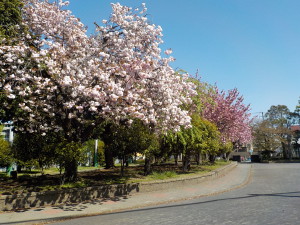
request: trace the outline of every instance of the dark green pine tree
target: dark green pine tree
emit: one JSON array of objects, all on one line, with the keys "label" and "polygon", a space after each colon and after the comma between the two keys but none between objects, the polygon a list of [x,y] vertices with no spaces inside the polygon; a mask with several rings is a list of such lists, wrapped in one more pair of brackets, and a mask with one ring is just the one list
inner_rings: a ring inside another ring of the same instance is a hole
[{"label": "dark green pine tree", "polygon": [[[21,1],[19,0],[0,0],[0,34],[1,38],[5,38],[8,39],[12,38],[17,37],[20,30],[20,27],[22,19],[22,14],[21,9],[23,5]],[[20,26],[15,26],[18,25]]]},{"label": "dark green pine tree", "polygon": [[[22,25],[22,11],[23,3],[19,0],[0,0],[0,45],[13,45],[17,43],[23,35],[26,27]],[[0,121],[7,121],[11,120],[12,115],[15,114],[18,107],[18,99],[7,99],[3,93],[3,87],[5,84],[5,78],[6,74],[0,71],[0,75],[1,79],[0,84]],[[9,105],[11,109],[7,110],[2,107],[4,104]],[[4,55],[0,54],[0,61],[3,60],[2,56]]]}]

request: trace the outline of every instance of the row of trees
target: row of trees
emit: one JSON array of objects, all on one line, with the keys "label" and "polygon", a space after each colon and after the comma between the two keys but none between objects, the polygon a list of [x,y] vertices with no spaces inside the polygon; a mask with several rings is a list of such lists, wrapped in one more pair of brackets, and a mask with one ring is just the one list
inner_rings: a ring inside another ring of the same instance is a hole
[{"label": "row of trees", "polygon": [[[276,151],[282,150],[282,153],[277,151],[278,157],[282,157],[285,159],[290,159],[294,156],[300,157],[298,150],[299,149],[299,129],[293,129],[294,126],[300,124],[300,101],[299,104],[296,108],[294,112],[290,111],[287,106],[283,105],[271,106],[269,110],[265,113],[266,114],[262,113],[262,118],[257,120],[253,125],[254,147],[256,151],[261,151],[266,158],[270,157],[270,153],[276,154]],[[293,150],[297,150],[294,154],[293,155]]]},{"label": "row of trees", "polygon": [[251,139],[249,106],[245,106],[242,98],[236,89],[227,92],[219,91],[217,87],[200,82],[197,78],[190,78],[188,74],[176,71],[168,64],[175,59],[169,55],[173,52],[169,49],[162,54],[159,46],[162,42],[162,28],[147,21],[146,7],[143,3],[141,9],[134,9],[118,4],[112,4],[112,12],[109,19],[102,21],[102,25],[96,24],[96,32],[92,35],[87,35],[85,26],[66,8],[68,3],[61,0],[54,2],[37,0],[15,1],[1,0],[0,10],[11,13],[1,15],[0,77],[2,121],[8,120],[13,121],[16,132],[25,133],[26,139],[31,135],[41,143],[46,143],[46,147],[36,145],[32,148],[59,153],[54,158],[58,159],[61,154],[66,180],[76,180],[79,153],[85,143],[94,138],[101,138],[105,144],[105,158],[107,167],[112,166],[113,157],[120,157],[123,166],[129,156],[138,153],[145,154],[145,174],[149,173],[154,157],[183,154],[183,169],[188,171],[191,158],[195,157],[200,163],[202,153],[208,153],[212,162],[216,156],[227,152],[230,146],[245,143]]}]

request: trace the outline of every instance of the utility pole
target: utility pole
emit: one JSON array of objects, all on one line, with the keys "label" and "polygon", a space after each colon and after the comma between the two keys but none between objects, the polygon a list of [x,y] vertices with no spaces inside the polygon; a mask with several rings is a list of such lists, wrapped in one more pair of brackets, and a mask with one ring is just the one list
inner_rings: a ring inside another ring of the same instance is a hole
[{"label": "utility pole", "polygon": [[98,167],[99,163],[98,165],[98,139],[96,139],[95,142],[94,157],[94,167]]},{"label": "utility pole", "polygon": [[256,112],[253,114],[261,114],[262,115],[262,119],[264,122],[264,112]]}]

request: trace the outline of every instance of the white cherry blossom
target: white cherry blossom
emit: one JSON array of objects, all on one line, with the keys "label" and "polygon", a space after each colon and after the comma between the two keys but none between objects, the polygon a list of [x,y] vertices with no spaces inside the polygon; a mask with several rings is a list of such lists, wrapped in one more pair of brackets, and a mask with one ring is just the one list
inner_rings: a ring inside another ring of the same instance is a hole
[{"label": "white cherry blossom", "polygon": [[[162,42],[162,28],[150,23],[145,15],[147,10],[144,4],[141,10],[137,11],[117,3],[112,5],[113,11],[109,20],[102,20],[104,26],[97,26],[97,31],[95,35],[88,36],[84,25],[68,10],[63,10],[70,2],[60,0],[57,5],[47,0],[24,0],[23,21],[28,28],[31,34],[25,34],[15,46],[1,45],[0,52],[2,73],[8,74],[1,81],[1,85],[5,84],[6,95],[10,98],[20,97],[20,108],[25,111],[23,116],[14,118],[15,126],[21,130],[25,129],[35,132],[43,132],[64,130],[70,137],[81,137],[84,132],[91,131],[90,127],[97,124],[106,119],[130,121],[134,118],[138,118],[158,130],[177,129],[181,126],[189,126],[191,120],[187,112],[180,106],[191,101],[189,95],[195,93],[192,83],[188,82],[188,76],[177,74],[169,65],[173,58],[162,58],[159,46]],[[166,55],[172,53],[170,49],[165,51]]]}]

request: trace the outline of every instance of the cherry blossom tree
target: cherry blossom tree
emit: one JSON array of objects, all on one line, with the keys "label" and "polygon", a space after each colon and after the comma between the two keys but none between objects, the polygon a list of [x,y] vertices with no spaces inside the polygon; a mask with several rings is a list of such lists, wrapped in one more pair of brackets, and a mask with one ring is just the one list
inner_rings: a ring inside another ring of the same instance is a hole
[{"label": "cherry blossom tree", "polygon": [[239,93],[237,89],[230,90],[226,93],[225,91],[220,91],[216,86],[210,93],[210,97],[214,101],[207,101],[204,108],[203,113],[203,117],[215,124],[220,132],[224,143],[229,141],[233,143],[239,143],[241,144],[250,142],[252,138],[251,131],[251,127],[250,125],[251,121],[250,117],[251,115],[249,112],[250,108],[249,104],[247,107],[243,102],[243,97]]},{"label": "cherry blossom tree", "polygon": [[[95,127],[105,120],[124,121],[129,124],[136,117],[157,130],[177,129],[181,126],[190,126],[190,118],[187,111],[181,108],[181,104],[191,102],[189,96],[194,92],[192,83],[187,82],[188,76],[176,74],[168,64],[175,59],[169,56],[171,50],[165,51],[165,57],[161,56],[162,30],[160,26],[149,23],[146,16],[147,9],[143,3],[141,11],[117,4],[112,4],[112,13],[109,20],[103,20],[104,26],[97,25],[97,31],[96,35],[87,36],[85,25],[68,10],[64,10],[68,3],[61,0],[56,3],[52,3],[47,0],[24,0],[23,15],[23,25],[28,26],[28,31],[24,31],[15,45],[0,44],[1,72],[6,75],[1,78],[1,87],[6,96],[10,99],[19,99],[20,114],[12,119],[17,131],[38,132],[44,135],[51,131],[58,132],[62,131],[67,141],[82,143],[90,138]],[[77,169],[74,161],[68,166],[71,178],[77,176],[71,172]],[[4,104],[8,109],[10,104]]]}]

